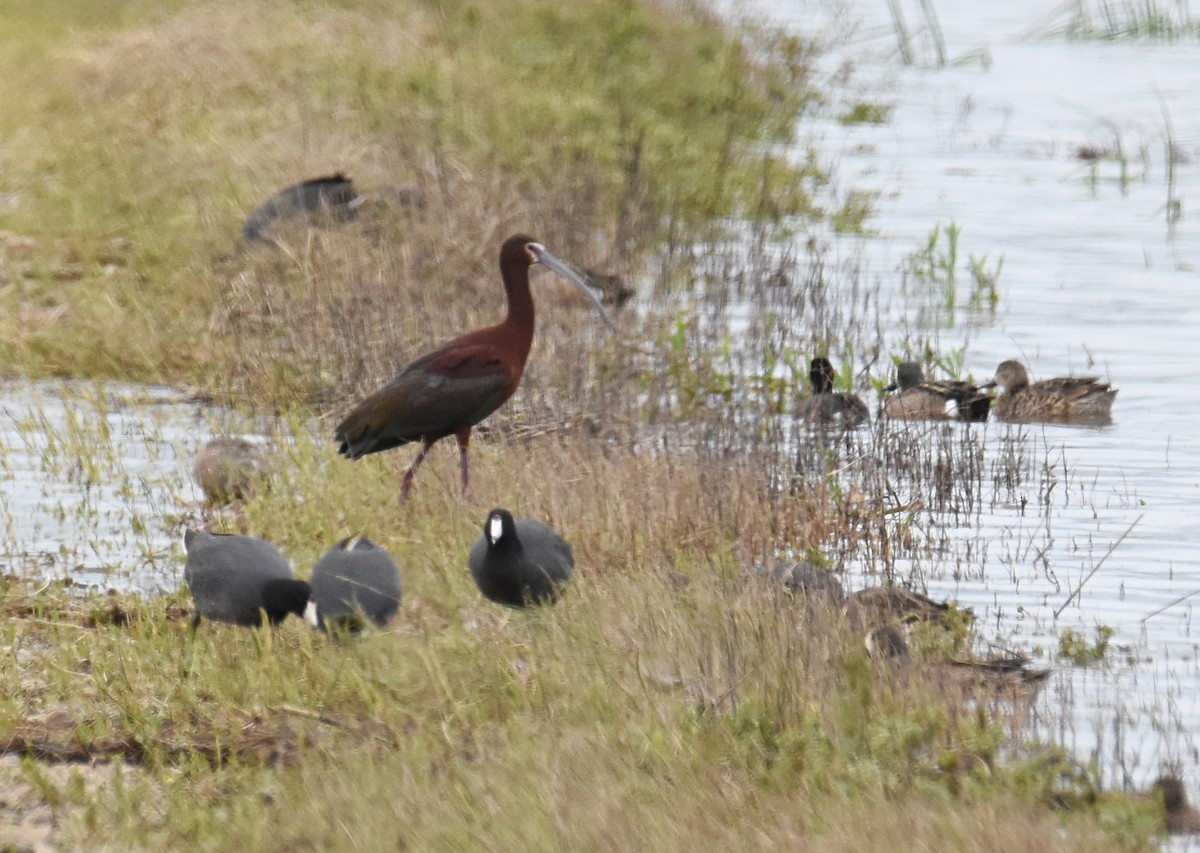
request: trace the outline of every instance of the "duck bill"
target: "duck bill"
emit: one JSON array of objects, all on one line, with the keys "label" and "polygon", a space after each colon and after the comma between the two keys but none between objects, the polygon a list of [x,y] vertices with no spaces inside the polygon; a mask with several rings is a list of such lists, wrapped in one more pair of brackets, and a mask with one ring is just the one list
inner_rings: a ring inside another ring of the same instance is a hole
[{"label": "duck bill", "polygon": [[537,262],[573,284],[585,295],[594,306],[607,326],[615,331],[616,327],[609,317],[596,294],[583,278],[562,261],[556,257],[543,247],[539,247],[540,251],[537,252]]}]

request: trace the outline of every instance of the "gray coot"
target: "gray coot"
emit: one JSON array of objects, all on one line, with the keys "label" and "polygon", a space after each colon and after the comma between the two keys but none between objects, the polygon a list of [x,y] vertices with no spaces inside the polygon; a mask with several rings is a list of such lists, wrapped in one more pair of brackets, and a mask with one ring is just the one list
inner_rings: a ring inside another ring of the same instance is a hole
[{"label": "gray coot", "polygon": [[574,564],[571,547],[559,534],[542,522],[530,519],[514,520],[510,512],[504,509],[493,509],[488,515],[483,534],[472,546],[468,560],[470,571],[481,592],[486,598],[512,607],[521,607],[531,604],[553,603],[558,597],[561,585],[570,578]]},{"label": "gray coot", "polygon": [[361,629],[367,618],[379,626],[385,626],[398,610],[402,594],[401,581],[396,563],[388,552],[365,537],[344,539],[325,552],[314,567],[311,577],[312,599],[305,614],[308,621],[316,627],[340,629],[354,631]]},{"label": "gray coot", "polygon": [[184,539],[187,557],[184,575],[195,604],[191,627],[196,627],[202,617],[247,626],[259,626],[264,618],[272,624],[277,624],[291,612],[303,617],[310,594],[309,584],[294,578],[290,566],[275,547],[262,539],[232,534],[220,534],[197,530],[187,530]]},{"label": "gray coot", "polygon": [[833,607],[840,607],[845,599],[844,589],[832,571],[819,567],[807,560],[798,561],[779,561],[769,565],[756,567],[756,573],[767,576],[785,585],[791,592],[804,597],[811,603],[825,603]]}]

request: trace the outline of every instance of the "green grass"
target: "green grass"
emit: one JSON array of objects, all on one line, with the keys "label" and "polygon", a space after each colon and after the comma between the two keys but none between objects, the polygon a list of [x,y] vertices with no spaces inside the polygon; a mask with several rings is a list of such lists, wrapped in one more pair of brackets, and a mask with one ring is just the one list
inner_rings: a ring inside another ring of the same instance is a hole
[{"label": "green grass", "polygon": [[[765,483],[763,454],[651,453],[595,441],[584,432],[475,443],[473,498],[459,497],[454,448],[435,446],[404,509],[396,504],[405,451],[348,463],[295,422],[296,442],[279,448],[269,489],[212,520],[216,529],[247,530],[276,542],[304,576],[330,542],[361,531],[388,548],[401,567],[406,593],[393,625],[355,640],[332,640],[291,618],[276,630],[249,630],[205,621],[189,636],[187,591],[155,599],[76,593],[69,587],[8,580],[0,589],[0,642],[13,651],[0,660],[0,746],[26,760],[0,777],[0,790],[51,815],[56,846],[179,849],[534,848],[742,849],[761,844],[850,850],[937,844],[976,849],[1137,849],[1155,834],[1159,820],[1150,801],[1104,794],[1095,770],[1024,739],[1022,720],[1034,697],[1027,689],[961,678],[939,663],[945,639],[914,637],[915,666],[869,660],[859,631],[834,611],[808,604],[750,571],[759,554],[811,552],[834,540],[849,550],[872,527],[860,488],[842,483],[780,496]],[[494,504],[549,521],[573,543],[577,574],[557,606],[525,613],[483,600],[471,581],[464,556]],[[80,458],[105,455],[100,436],[75,444]],[[180,503],[181,524],[196,523],[198,508]]]},{"label": "green grass", "polygon": [[[0,230],[34,242],[17,251],[0,241],[9,286],[0,288],[0,369],[34,375],[101,376],[212,385],[238,371],[246,349],[272,348],[276,329],[235,321],[257,307],[238,304],[242,285],[270,284],[293,291],[315,275],[331,283],[371,281],[384,293],[413,288],[457,294],[508,232],[528,230],[580,264],[606,259],[628,268],[666,237],[693,233],[727,217],[816,217],[814,167],[791,165],[782,152],[813,96],[807,74],[808,48],[798,40],[765,31],[732,32],[704,13],[652,4],[515,0],[501,4],[356,2],[298,5],[276,1],[249,5],[221,1],[198,7],[138,3],[0,7],[7,48],[0,52],[0,98],[23,106],[0,117],[5,169],[0,182]],[[236,252],[241,219],[281,185],[342,168],[365,189],[401,184],[419,187],[429,200],[423,210],[390,212],[342,263],[305,269],[308,248],[297,244],[291,260]],[[296,383],[311,384],[310,365],[272,351],[280,374],[264,393],[286,400]]]},{"label": "green grass", "polygon": [[1076,666],[1086,666],[1102,662],[1105,658],[1109,650],[1110,639],[1115,631],[1107,625],[1096,625],[1095,642],[1090,642],[1084,634],[1068,628],[1063,631],[1059,639],[1058,657],[1072,661]]},{"label": "green grass", "polygon": [[840,123],[845,125],[864,124],[886,124],[890,119],[894,106],[869,102],[856,102],[837,118]]},{"label": "green grass", "polygon": [[1063,19],[1060,23],[1051,25],[1051,32],[1082,40],[1119,40],[1140,39],[1160,41],[1174,41],[1182,39],[1194,39],[1200,35],[1200,22],[1192,17],[1186,3],[1162,2],[1155,0],[1078,0],[1074,3],[1065,5],[1059,12]]}]

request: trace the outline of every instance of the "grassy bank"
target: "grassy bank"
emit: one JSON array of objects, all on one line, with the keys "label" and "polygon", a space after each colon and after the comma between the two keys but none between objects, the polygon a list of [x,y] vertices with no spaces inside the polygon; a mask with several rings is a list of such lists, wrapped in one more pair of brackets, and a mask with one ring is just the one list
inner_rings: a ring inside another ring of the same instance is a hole
[{"label": "grassy bank", "polygon": [[[247,504],[240,523],[277,541],[304,573],[328,543],[349,530],[365,530],[395,554],[407,585],[404,605],[391,630],[336,643],[291,620],[276,631],[255,632],[205,622],[193,643],[186,633],[186,597],[146,601],[101,596],[80,601],[53,587],[35,591],[13,582],[2,592],[3,640],[12,651],[1,669],[0,743],[10,752],[41,758],[12,769],[9,785],[24,790],[54,816],[57,842],[69,847],[317,849],[563,849],[742,849],[764,845],[846,850],[946,846],[976,850],[1136,848],[1157,826],[1150,803],[1097,795],[1098,779],[1061,753],[1022,742],[1021,721],[1034,696],[1022,685],[984,683],[941,665],[933,645],[913,665],[872,660],[842,616],[752,575],[753,555],[843,536],[856,526],[833,510],[843,498],[815,490],[802,498],[772,499],[753,455],[736,461],[690,452],[650,455],[565,436],[522,447],[480,446],[476,501],[457,498],[453,452],[434,453],[406,512],[395,511],[398,459],[352,467],[303,442],[284,461],[273,492]],[[492,503],[552,521],[574,544],[578,574],[559,606],[539,612],[511,612],[483,600],[470,581],[464,554]]]},{"label": "grassy bank", "polygon": [[[809,553],[843,579],[849,561],[868,560],[876,583],[922,580],[900,573],[930,543],[915,527],[955,524],[980,511],[983,456],[977,431],[879,426],[869,437],[776,433],[733,454],[724,448],[732,426],[712,417],[651,437],[642,429],[599,437],[586,425],[535,434],[493,428],[474,445],[474,497],[460,498],[453,446],[436,446],[403,510],[396,501],[404,450],[351,463],[335,457],[321,424],[293,421],[294,440],[277,442],[269,488],[208,520],[216,529],[247,530],[276,542],[304,576],[329,543],[363,531],[396,556],[407,592],[391,628],[351,641],[331,641],[293,619],[271,632],[207,623],[190,639],[187,591],[148,600],[10,578],[0,589],[0,753],[0,791],[9,805],[0,841],[74,849],[360,849],[741,848],[778,845],[839,850],[945,847],[980,850],[1147,849],[1162,819],[1150,800],[1104,794],[1098,772],[1056,748],[1027,741],[1028,717],[1045,709],[1035,684],[976,677],[945,662],[986,645],[992,625],[977,625],[969,638],[928,626],[912,629],[910,662],[871,659],[858,623],[753,572],[765,560]],[[577,574],[559,605],[536,612],[508,611],[481,598],[466,569],[466,552],[495,504],[551,522],[574,546]],[[182,558],[164,553],[155,534],[206,521],[188,489],[167,479],[163,499],[133,515],[141,561],[160,576]],[[79,401],[71,419],[80,435],[53,453],[65,476],[82,476],[102,461],[121,480],[120,429],[89,435],[89,404]],[[1008,483],[1020,493],[1039,490],[1038,459],[1008,467]],[[1068,696],[1062,671],[1040,689]],[[782,419],[740,424],[752,433]]]},{"label": "grassy bank", "polygon": [[[17,36],[0,54],[0,102],[22,106],[0,114],[0,369],[35,375],[99,376],[186,382],[285,406],[352,379],[360,367],[389,372],[414,337],[424,343],[500,309],[493,254],[501,239],[517,230],[531,232],[574,262],[628,275],[665,239],[690,240],[726,216],[816,215],[810,193],[820,173],[805,164],[790,165],[778,146],[791,140],[796,119],[812,99],[803,43],[769,33],[731,33],[707,14],[666,4],[518,1],[502,3],[205,4],[79,3],[0,8],[0,25]],[[370,212],[360,227],[337,233],[289,232],[285,251],[246,251],[239,243],[241,221],[250,209],[283,185],[340,169],[366,190],[412,189],[425,205]],[[438,310],[421,309],[435,295]]]}]

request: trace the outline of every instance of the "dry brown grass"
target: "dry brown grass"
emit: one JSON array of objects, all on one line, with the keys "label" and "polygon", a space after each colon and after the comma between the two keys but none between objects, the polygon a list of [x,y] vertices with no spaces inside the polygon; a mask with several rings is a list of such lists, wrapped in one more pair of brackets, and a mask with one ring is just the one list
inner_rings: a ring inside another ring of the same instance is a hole
[{"label": "dry brown grass", "polygon": [[[216,522],[266,536],[294,560],[302,577],[331,540],[362,531],[389,549],[401,567],[407,593],[391,629],[350,642],[333,642],[293,620],[266,633],[207,623],[189,640],[181,597],[148,602],[122,597],[74,599],[69,589],[8,584],[0,601],[0,644],[14,651],[0,667],[0,747],[32,759],[38,807],[50,809],[60,846],[345,848],[405,845],[421,849],[654,847],[863,849],[887,840],[917,849],[941,843],[971,849],[1135,846],[1149,828],[1117,828],[1095,804],[1093,777],[1065,757],[1022,744],[1023,713],[1033,696],[938,665],[936,642],[919,646],[916,666],[870,660],[859,633],[832,608],[804,600],[751,570],[755,562],[825,548],[837,568],[840,547],[858,548],[886,519],[866,524],[865,500],[833,486],[795,491],[772,488],[760,471],[777,463],[766,453],[717,453],[704,442],[628,444],[577,429],[516,438],[499,429],[476,447],[474,497],[460,498],[453,447],[435,449],[403,510],[397,504],[398,481],[411,449],[351,462],[336,458],[323,436],[279,448],[271,487]],[[499,608],[477,594],[464,557],[493,504],[550,521],[575,547],[577,574],[558,606],[529,613]],[[67,760],[117,762],[107,787],[63,777],[54,767]],[[1116,803],[1123,820],[1146,820],[1147,809]],[[1055,817],[1050,808],[1066,801],[1078,811]]]},{"label": "dry brown grass", "polygon": [[[36,241],[31,258],[18,260],[12,288],[0,288],[11,322],[0,321],[1,358],[25,371],[199,381],[231,396],[290,407],[335,385],[349,394],[362,383],[350,348],[378,375],[422,332],[427,341],[475,316],[466,306],[480,277],[492,281],[495,247],[509,232],[528,231],[574,261],[626,275],[667,232],[687,241],[710,220],[771,200],[780,215],[807,207],[800,176],[759,143],[787,137],[808,96],[802,46],[767,35],[749,36],[772,61],[755,65],[743,44],[703,12],[645,3],[617,13],[603,3],[532,0],[432,12],[422,3],[381,4],[360,0],[347,4],[232,3],[157,8],[79,4],[67,33],[55,17],[9,14],[15,32],[32,45],[48,44],[36,64],[0,52],[0,96],[25,105],[20,116],[0,120],[5,136],[0,227]],[[409,184],[428,200],[419,211],[391,210],[340,235],[295,231],[279,256],[235,252],[244,215],[281,186],[337,170],[347,171],[364,191]],[[698,128],[681,106],[723,117]],[[438,295],[438,310],[421,311],[422,294]],[[758,186],[763,174],[777,179],[770,188]]]}]

